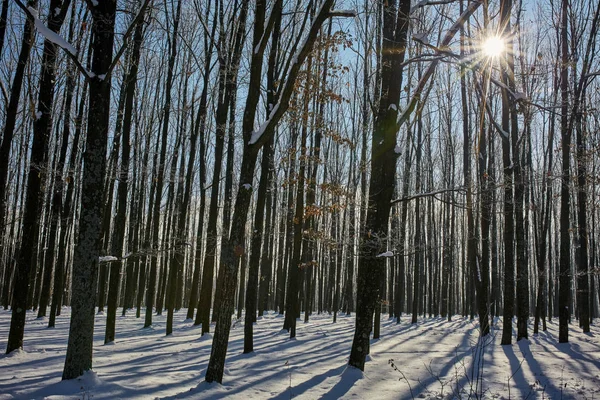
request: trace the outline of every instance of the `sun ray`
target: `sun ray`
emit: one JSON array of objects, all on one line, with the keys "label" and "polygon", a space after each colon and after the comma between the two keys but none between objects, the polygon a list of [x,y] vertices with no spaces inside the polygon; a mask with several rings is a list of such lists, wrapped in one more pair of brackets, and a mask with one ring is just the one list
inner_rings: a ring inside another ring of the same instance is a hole
[{"label": "sun ray", "polygon": [[504,52],[505,48],[505,44],[504,39],[498,36],[492,36],[483,41],[482,46],[482,50],[486,56],[491,57],[496,57],[500,55]]}]

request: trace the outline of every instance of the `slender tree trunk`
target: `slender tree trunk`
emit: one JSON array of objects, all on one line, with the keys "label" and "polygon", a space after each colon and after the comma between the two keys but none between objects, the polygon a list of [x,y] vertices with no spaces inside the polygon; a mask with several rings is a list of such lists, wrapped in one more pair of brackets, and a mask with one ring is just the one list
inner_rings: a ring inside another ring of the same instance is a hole
[{"label": "slender tree trunk", "polygon": [[[117,176],[118,181],[117,198],[117,210],[115,218],[115,226],[112,241],[112,255],[120,258],[124,257],[125,241],[125,234],[127,215],[127,202],[129,181],[130,145],[131,128],[133,115],[133,104],[137,80],[138,68],[143,37],[143,24],[139,23],[136,27],[133,40],[134,42],[128,72],[124,80],[125,92],[122,133],[121,131],[121,164]],[[105,336],[105,343],[113,342],[115,337],[116,315],[123,264],[128,261],[120,260],[110,263],[109,292]]]},{"label": "slender tree trunk", "polygon": [[[41,165],[49,159],[48,141],[52,133],[52,120],[51,115],[53,106],[56,70],[57,45],[45,39],[40,82],[40,90],[38,96],[38,111],[42,115],[34,122],[34,141],[40,141],[39,145],[44,154],[32,155],[31,162],[35,165]],[[53,273],[54,259],[54,241],[57,234],[58,220],[58,210],[53,210],[51,219],[50,244],[47,254],[47,260],[44,270],[44,279],[38,312],[38,317],[46,316],[46,311],[50,295],[50,286]],[[53,32],[58,32],[62,26],[70,1],[52,0],[49,9],[61,11],[57,14],[52,14],[48,21],[48,28]],[[39,190],[40,201],[43,194],[43,182],[51,183],[47,174],[36,167],[37,172],[40,176]],[[41,221],[42,215],[38,214],[35,219]],[[62,174],[62,163],[59,167]],[[39,214],[41,209],[34,211]],[[64,157],[61,156],[64,164]],[[38,147],[34,144],[33,148]],[[59,185],[58,181],[55,186]]]},{"label": "slender tree trunk", "polygon": [[[502,92],[502,117],[501,128],[504,177],[504,217],[505,221],[504,236],[504,297],[503,332],[501,344],[506,345],[510,345],[512,341],[512,319],[514,315],[514,293],[515,287],[514,266],[514,234],[515,230],[514,215],[513,192],[513,176],[514,162],[516,155],[511,153],[510,136],[510,101],[507,89],[503,87]],[[510,16],[512,8],[512,0],[503,0],[501,3],[501,13],[502,25],[505,26],[504,31],[506,34],[510,33]],[[504,84],[508,86],[509,74],[505,67],[502,73],[502,80]]]},{"label": "slender tree trunk", "polygon": [[[22,348],[26,315],[29,276],[32,263],[32,255],[35,251],[35,236],[41,197],[39,193],[41,185],[41,176],[38,166],[42,164],[44,155],[44,144],[47,128],[42,132],[39,128],[45,128],[52,125],[47,123],[42,126],[40,122],[35,121],[38,128],[34,130],[34,137],[31,154],[31,160],[25,185],[27,189],[24,200],[24,208],[21,243],[17,255],[15,270],[13,295],[11,303],[12,314],[6,353]],[[4,226],[6,203],[5,195],[10,149],[16,121],[17,111],[25,69],[34,38],[33,27],[33,21],[28,18],[25,24],[20,52],[8,106],[2,145],[0,151],[0,226]],[[37,0],[27,2],[29,7],[37,8]],[[45,122],[50,117],[46,109]]]},{"label": "slender tree trunk", "polygon": [[[168,63],[167,77],[165,84],[165,99],[162,126],[160,159],[157,167],[158,169],[153,214],[152,248],[155,253],[152,256],[146,299],[146,310],[144,327],[148,327],[152,325],[152,316],[156,291],[156,284],[158,260],[161,256],[159,235],[160,231],[160,208],[163,194],[164,178],[164,173],[166,161],[167,141],[169,134],[169,127],[171,108],[171,89],[174,77],[174,71],[177,54],[177,40],[181,11],[181,4],[182,0],[178,0],[177,10],[173,24],[173,30],[169,45],[170,53]],[[157,304],[157,312],[161,311],[162,305]]]},{"label": "slender tree trunk", "polygon": [[[11,147],[17,120],[19,102],[24,78],[25,69],[29,59],[30,52],[34,39],[33,21],[28,18],[25,22],[19,55],[11,87],[10,96],[6,110],[6,116],[4,130],[0,147],[0,229],[4,231],[8,197],[8,184],[7,180],[9,169]],[[11,302],[15,323],[15,327],[12,336],[9,332],[9,339],[7,349],[7,353],[22,346],[22,333],[19,333],[24,329],[27,289],[24,294],[20,294]],[[15,287],[19,287],[19,293],[27,287],[29,279],[29,264],[24,271],[19,266],[15,270]],[[37,0],[28,0],[27,6],[37,8]],[[4,246],[0,246],[0,263],[6,259],[2,253]],[[7,11],[8,3],[2,5],[2,16]],[[4,40],[4,34],[6,15],[3,20],[2,40]],[[25,238],[25,240],[33,240],[33,238]],[[21,295],[25,298],[21,303]],[[32,232],[28,231],[29,236],[32,236]],[[2,232],[0,232],[0,238],[3,238]],[[34,225],[26,228],[33,229]],[[15,300],[18,303],[12,304]]]},{"label": "slender tree trunk", "polygon": [[[313,21],[304,42],[298,49],[290,66],[286,80],[282,86],[280,99],[258,134],[253,135],[255,115],[260,94],[260,78],[262,70],[262,57],[266,43],[261,40],[264,33],[265,3],[261,0],[256,2],[253,46],[254,50],[250,68],[250,81],[243,122],[244,143],[240,179],[241,186],[237,192],[236,205],[232,220],[231,236],[222,242],[221,267],[223,271],[223,287],[222,296],[216,300],[220,303],[211,355],[205,379],[208,382],[222,382],[223,373],[231,324],[231,316],[233,309],[235,290],[237,283],[237,270],[235,266],[236,253],[244,252],[245,226],[252,194],[251,187],[244,186],[245,183],[252,183],[259,147],[265,144],[275,132],[275,127],[287,110],[300,69],[312,47],[323,22],[329,17],[334,0],[326,0]],[[244,2],[243,7],[248,5]]]},{"label": "slender tree trunk", "polygon": [[397,119],[400,96],[402,89],[402,64],[405,54],[409,24],[410,0],[401,0],[397,11],[395,1],[389,2],[384,6],[383,21],[382,74],[382,95],[379,101],[379,108],[375,119],[372,140],[370,196],[365,225],[361,238],[357,283],[358,288],[356,325],[349,364],[363,371],[369,344],[369,337],[374,309],[377,301],[385,263],[385,258],[377,256],[385,251],[386,243],[382,238],[386,237],[391,198],[394,192],[396,154],[394,150],[396,145]]},{"label": "slender tree trunk", "polygon": [[559,285],[558,301],[559,317],[559,343],[568,343],[568,325],[571,312],[569,305],[571,279],[570,254],[570,202],[569,197],[571,133],[568,126],[569,90],[568,86],[569,82],[568,70],[569,66],[568,18],[569,8],[569,0],[562,0],[560,33],[561,53],[561,77],[560,81],[561,97],[561,131],[562,167],[560,217],[560,244],[559,275],[558,279]]},{"label": "slender tree trunk", "polygon": [[[60,227],[60,237],[55,237],[59,234],[56,231],[50,234],[53,241],[58,240],[58,258],[50,257],[55,264],[54,282],[48,327],[54,327],[56,316],[60,314],[60,304],[62,300],[63,283],[65,268],[66,266],[61,262],[61,253],[64,256],[65,249],[60,246],[65,243],[66,234],[70,226],[65,210],[69,201],[63,204],[63,194],[66,184],[68,185],[63,176],[71,129],[71,110],[75,85],[75,76],[76,72],[73,65],[70,62],[67,67],[67,71],[66,92],[64,106],[64,115],[61,147],[59,159],[56,165],[54,194],[53,197],[53,224],[61,220]],[[70,21],[68,42],[72,42],[74,32],[75,8],[72,8]],[[74,145],[72,151],[72,155],[77,154],[78,150]],[[49,248],[52,253],[56,252],[52,243]]]}]

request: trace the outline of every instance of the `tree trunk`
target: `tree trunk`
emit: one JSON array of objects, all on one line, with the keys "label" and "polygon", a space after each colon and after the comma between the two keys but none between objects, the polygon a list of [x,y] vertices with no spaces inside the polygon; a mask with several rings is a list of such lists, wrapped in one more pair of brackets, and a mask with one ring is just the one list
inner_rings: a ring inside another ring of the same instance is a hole
[{"label": "tree trunk", "polygon": [[[232,85],[236,76],[243,39],[247,14],[247,5],[245,2],[241,9],[240,24],[236,33],[234,49],[231,55],[231,65],[227,65],[228,60],[220,58],[219,71],[219,87],[218,104],[216,114],[215,166],[213,170],[213,177],[206,238],[206,248],[198,307],[195,324],[202,324],[202,334],[208,333],[210,329],[210,312],[212,301],[212,290],[214,278],[214,271],[216,262],[217,236],[218,200],[226,126],[228,115],[228,111],[233,93]],[[221,46],[225,46],[225,37],[220,37]],[[228,225],[223,233],[226,237],[229,229]]]},{"label": "tree trunk", "polygon": [[[156,287],[158,260],[161,256],[159,235],[160,231],[160,211],[163,194],[164,178],[164,173],[166,161],[167,141],[169,134],[169,127],[171,108],[171,89],[175,73],[174,69],[177,56],[177,40],[181,9],[181,0],[179,0],[175,17],[173,24],[173,30],[170,38],[169,45],[170,54],[169,55],[167,75],[165,86],[165,102],[164,104],[161,139],[161,149],[157,176],[153,215],[152,247],[155,254],[152,255],[151,266],[148,285],[146,301],[146,310],[144,327],[148,327],[152,325],[152,317]],[[159,308],[157,303],[157,312],[161,311],[162,305]]]},{"label": "tree trunk", "polygon": [[[22,348],[27,306],[28,283],[32,261],[32,255],[35,251],[35,235],[37,231],[41,181],[41,176],[38,167],[43,162],[46,130],[42,132],[40,129],[52,125],[47,123],[43,125],[38,120],[35,125],[39,128],[34,130],[34,137],[31,154],[31,160],[25,185],[27,189],[24,200],[24,208],[21,243],[18,252],[15,270],[13,295],[11,303],[12,314],[6,353]],[[17,111],[24,75],[24,70],[29,58],[30,50],[34,40],[33,21],[28,18],[25,24],[19,57],[11,90],[9,105],[6,111],[6,120],[2,144],[0,150],[0,227],[4,226],[6,202],[5,190],[11,144],[16,123]],[[29,7],[37,8],[37,0],[27,2]],[[46,111],[44,118],[48,123],[49,113]],[[52,95],[52,91],[44,95]]]},{"label": "tree trunk", "polygon": [[[510,101],[507,89],[503,87],[502,92],[502,117],[501,128],[504,177],[504,217],[505,221],[504,236],[504,304],[502,345],[510,345],[512,342],[512,319],[514,315],[514,292],[515,288],[514,267],[514,231],[515,233],[513,194],[513,172],[516,155],[511,153],[510,136]],[[510,34],[510,18],[512,7],[512,0],[503,0],[501,3],[501,16],[505,34]],[[507,68],[504,67],[502,73],[502,82],[508,87],[509,78]]]},{"label": "tree trunk", "polygon": [[560,81],[561,97],[561,131],[562,167],[560,217],[560,244],[559,275],[558,279],[559,285],[558,301],[559,317],[559,343],[568,343],[568,326],[570,315],[569,301],[571,280],[570,251],[570,201],[569,197],[571,133],[568,124],[569,90],[568,86],[569,82],[568,70],[569,66],[568,18],[569,10],[569,0],[562,0],[560,35],[561,51],[561,77]]},{"label": "tree trunk", "polygon": [[81,198],[81,215],[79,225],[79,233],[74,253],[72,283],[72,312],[66,358],[62,379],[73,379],[83,374],[83,372],[92,368],[92,358],[94,319],[94,303],[97,280],[98,258],[100,254],[103,188],[106,163],[105,157],[108,137],[110,112],[110,93],[111,83],[110,76],[105,76],[112,61],[116,7],[116,0],[106,0],[96,6],[92,11],[93,18],[92,31],[94,39],[93,44],[92,69],[93,77],[89,79],[89,104],[87,128],[86,150],[84,154],[84,161]]},{"label": "tree trunk", "polygon": [[[4,130],[0,147],[0,238],[3,238],[2,232],[5,226],[6,206],[8,199],[7,193],[8,189],[7,181],[12,141],[17,120],[19,102],[24,78],[25,69],[29,59],[30,52],[34,39],[33,21],[28,18],[25,22],[19,55],[11,88],[10,96],[6,111],[6,116]],[[25,319],[25,313],[27,302],[27,287],[29,279],[29,272],[30,264],[28,260],[26,264],[20,264],[15,268],[14,281],[14,287],[19,289],[19,293],[11,302],[12,307],[11,328],[7,348],[7,353],[22,347],[22,341]],[[37,0],[28,0],[27,6],[37,8]],[[0,263],[5,259],[2,250],[5,246],[0,246]],[[33,226],[25,226],[28,231],[28,236],[32,236]],[[8,4],[3,4],[2,16],[6,11]],[[34,239],[32,237],[25,237],[26,242]],[[2,40],[4,40],[4,31],[2,31]],[[33,244],[29,244],[31,249]]]},{"label": "tree trunk", "polygon": [[[118,181],[117,198],[117,210],[115,218],[115,226],[112,241],[111,255],[121,259],[124,255],[126,222],[127,218],[127,203],[129,179],[130,147],[130,138],[133,114],[133,104],[137,80],[138,68],[143,37],[143,24],[139,23],[136,27],[133,39],[134,43],[129,65],[129,70],[124,80],[125,93],[122,131],[121,136],[121,162],[117,177]],[[105,343],[114,342],[117,305],[123,265],[127,261],[123,259],[110,263],[109,291],[105,335]]]},{"label": "tree trunk", "polygon": [[[259,0],[256,4],[253,45],[254,50],[250,67],[250,83],[244,115],[243,126],[244,144],[240,180],[241,186],[238,190],[232,222],[231,237],[223,241],[221,257],[221,267],[223,271],[223,287],[222,296],[216,300],[220,303],[212,349],[205,379],[208,382],[222,382],[233,308],[235,289],[237,282],[237,271],[235,264],[236,253],[244,252],[245,226],[251,198],[251,187],[244,186],[245,182],[252,184],[259,147],[265,144],[275,132],[275,127],[289,107],[289,104],[300,68],[311,49],[322,24],[329,15],[334,0],[325,0],[318,14],[313,21],[305,40],[296,53],[288,71],[287,79],[283,84],[279,101],[260,130],[260,135],[254,134],[254,120],[260,93],[260,78],[262,70],[262,57],[266,44],[262,39],[264,32],[265,5],[264,0]],[[248,2],[244,2],[244,8]]]},{"label": "tree trunk", "polygon": [[391,199],[394,192],[396,163],[396,154],[394,150],[396,145],[397,119],[400,96],[402,89],[402,64],[405,55],[409,22],[410,0],[401,0],[398,12],[394,0],[384,5],[382,61],[382,94],[379,100],[379,108],[375,119],[372,138],[371,175],[369,203],[365,225],[361,238],[357,282],[357,310],[355,331],[349,364],[363,371],[369,344],[369,336],[374,311],[385,265],[385,258],[377,256],[385,251],[387,229]]}]

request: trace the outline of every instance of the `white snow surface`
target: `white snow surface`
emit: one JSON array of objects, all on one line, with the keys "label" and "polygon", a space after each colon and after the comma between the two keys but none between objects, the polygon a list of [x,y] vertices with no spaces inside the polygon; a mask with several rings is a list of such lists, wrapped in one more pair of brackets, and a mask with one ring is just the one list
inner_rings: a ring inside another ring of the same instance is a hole
[{"label": "white snow surface", "polygon": [[394,255],[392,251],[387,251],[385,252],[380,254],[375,257],[393,257]]},{"label": "white snow surface", "polygon": [[[185,318],[186,310],[175,312],[174,334],[165,337],[166,312],[154,318],[152,327],[143,330],[143,317],[136,320],[134,311],[128,311],[125,317],[118,311],[115,343],[104,346],[105,315],[96,315],[93,370],[78,379],[61,382],[68,336],[70,309],[65,307],[56,322],[56,328],[47,329],[47,318],[36,319],[36,313],[28,311],[23,350],[0,356],[0,399],[170,399],[340,399],[455,399],[459,390],[465,400],[472,388],[471,370],[479,337],[477,323],[455,315],[451,323],[442,318],[419,318],[419,323],[412,325],[408,316],[403,316],[401,323],[382,317],[381,338],[371,341],[371,354],[367,360],[364,373],[346,366],[354,332],[354,316],[339,315],[335,325],[329,314],[313,315],[308,323],[298,322],[296,339],[290,341],[288,332],[282,330],[283,317],[272,312],[258,318],[255,328],[254,354],[243,354],[243,318],[232,328],[223,385],[203,381],[211,349],[212,335],[200,336],[201,328]],[[502,323],[495,325],[483,349],[483,398],[491,399],[531,399],[585,399],[600,398],[600,329],[593,325],[591,334],[582,334],[575,319],[570,326],[570,343],[558,344],[558,319],[548,323],[548,331],[534,336],[530,325],[531,338],[509,346],[500,346]],[[0,345],[4,350],[10,325],[11,311],[0,310]],[[389,365],[390,358],[406,378]]]},{"label": "white snow surface", "polygon": [[99,262],[109,262],[118,261],[118,258],[114,256],[102,256],[100,257],[99,258]]}]

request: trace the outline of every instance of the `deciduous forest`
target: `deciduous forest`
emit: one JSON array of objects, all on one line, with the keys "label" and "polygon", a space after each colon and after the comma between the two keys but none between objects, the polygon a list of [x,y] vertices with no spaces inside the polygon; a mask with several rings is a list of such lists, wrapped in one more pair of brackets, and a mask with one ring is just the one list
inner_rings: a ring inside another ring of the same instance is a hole
[{"label": "deciduous forest", "polygon": [[390,398],[512,398],[589,399],[600,396],[600,266],[600,34],[600,0],[0,0],[0,345],[7,347],[0,359],[0,398]]}]

